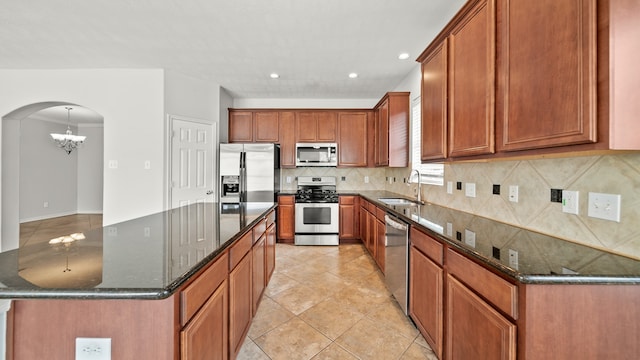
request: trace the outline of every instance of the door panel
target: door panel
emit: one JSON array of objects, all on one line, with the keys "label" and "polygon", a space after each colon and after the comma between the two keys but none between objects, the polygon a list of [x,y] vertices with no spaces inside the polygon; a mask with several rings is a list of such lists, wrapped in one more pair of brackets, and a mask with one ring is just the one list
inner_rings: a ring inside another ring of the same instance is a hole
[{"label": "door panel", "polygon": [[172,117],[170,120],[172,129],[171,152],[171,207],[174,208],[198,202],[213,202],[215,197],[214,170],[216,166],[214,153],[215,137],[214,125]]}]

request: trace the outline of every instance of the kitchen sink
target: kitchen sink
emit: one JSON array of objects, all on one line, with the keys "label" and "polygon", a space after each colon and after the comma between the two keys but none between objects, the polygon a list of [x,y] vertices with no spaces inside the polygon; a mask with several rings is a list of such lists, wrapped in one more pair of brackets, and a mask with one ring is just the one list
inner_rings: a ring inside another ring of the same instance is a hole
[{"label": "kitchen sink", "polygon": [[411,200],[403,198],[378,198],[378,202],[379,201],[391,206],[417,206],[421,204],[415,200]]}]

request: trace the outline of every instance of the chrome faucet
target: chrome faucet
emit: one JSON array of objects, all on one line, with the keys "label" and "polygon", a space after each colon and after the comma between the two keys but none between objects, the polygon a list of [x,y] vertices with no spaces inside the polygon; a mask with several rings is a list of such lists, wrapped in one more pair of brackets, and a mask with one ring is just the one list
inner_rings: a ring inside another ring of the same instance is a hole
[{"label": "chrome faucet", "polygon": [[417,202],[422,205],[425,203],[422,200],[421,180],[421,176],[420,172],[416,169],[412,169],[409,178],[407,185],[410,186],[411,182],[411,177],[414,172],[417,174],[417,181],[418,187],[417,198]]}]

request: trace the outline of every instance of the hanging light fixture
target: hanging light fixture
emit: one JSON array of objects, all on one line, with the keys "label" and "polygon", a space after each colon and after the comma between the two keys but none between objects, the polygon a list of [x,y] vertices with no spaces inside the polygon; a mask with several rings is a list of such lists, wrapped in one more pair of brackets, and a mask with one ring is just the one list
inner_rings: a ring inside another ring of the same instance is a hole
[{"label": "hanging light fixture", "polygon": [[61,134],[51,133],[50,135],[55,142],[57,146],[61,148],[68,154],[69,154],[81,144],[86,140],[86,136],[73,135],[70,126],[70,111],[74,108],[68,107],[64,107],[67,111],[67,119],[68,124],[67,129],[65,134]]}]

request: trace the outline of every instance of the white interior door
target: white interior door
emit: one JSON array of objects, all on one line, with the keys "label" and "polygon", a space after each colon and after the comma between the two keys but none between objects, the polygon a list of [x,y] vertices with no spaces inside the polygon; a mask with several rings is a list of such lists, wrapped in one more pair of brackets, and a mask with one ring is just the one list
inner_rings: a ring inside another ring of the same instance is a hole
[{"label": "white interior door", "polygon": [[197,121],[171,117],[172,138],[171,143],[171,208],[202,202],[215,202],[215,195],[214,171],[215,167],[215,125]]}]

